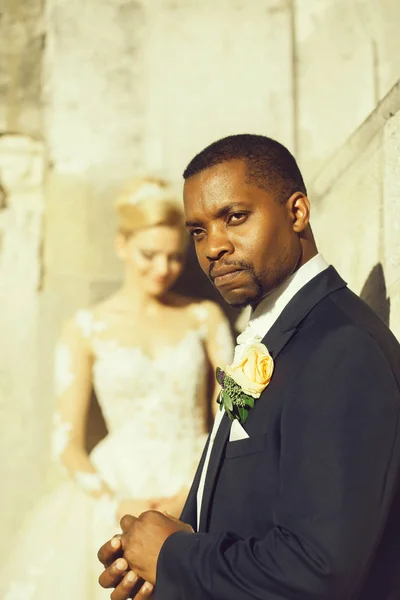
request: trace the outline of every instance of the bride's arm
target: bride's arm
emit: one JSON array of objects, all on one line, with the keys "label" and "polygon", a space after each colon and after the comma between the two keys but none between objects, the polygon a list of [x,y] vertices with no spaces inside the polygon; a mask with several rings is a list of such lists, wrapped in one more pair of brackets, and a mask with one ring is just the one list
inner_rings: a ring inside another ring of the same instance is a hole
[{"label": "bride's arm", "polygon": [[216,401],[220,391],[220,387],[216,380],[215,373],[217,367],[223,368],[232,362],[234,346],[231,328],[228,320],[219,306],[213,302],[206,301],[207,309],[208,313],[207,326],[206,349],[213,374],[212,385],[212,391],[210,397],[212,415],[215,416],[218,406]]},{"label": "bride's arm", "polygon": [[111,497],[111,491],[104,481],[100,478],[91,462],[85,446],[85,439],[89,406],[92,389],[92,357],[88,339],[83,335],[76,321],[72,320],[65,327],[61,337],[57,344],[55,354],[55,378],[56,410],[54,415],[52,448],[54,460],[59,460],[66,468],[71,476],[84,491],[96,498],[104,496]]},{"label": "bride's arm", "polygon": [[133,499],[115,499],[112,491],[99,475],[91,461],[85,445],[89,404],[92,392],[92,367],[93,359],[90,342],[90,321],[86,319],[82,323],[76,318],[68,322],[56,346],[55,357],[55,383],[56,405],[53,424],[52,447],[53,460],[61,463],[67,470],[72,478],[87,494],[100,501],[98,508],[104,518],[121,519],[124,514],[139,514],[151,508],[151,500]]}]

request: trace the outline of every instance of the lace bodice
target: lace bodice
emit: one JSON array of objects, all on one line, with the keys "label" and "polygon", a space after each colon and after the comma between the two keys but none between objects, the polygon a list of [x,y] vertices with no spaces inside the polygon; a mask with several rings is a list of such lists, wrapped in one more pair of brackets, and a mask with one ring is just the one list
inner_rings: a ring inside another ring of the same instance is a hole
[{"label": "lace bodice", "polygon": [[110,433],[125,425],[127,421],[136,422],[135,430],[141,438],[151,438],[168,435],[177,438],[198,435],[202,428],[202,421],[200,400],[204,395],[205,370],[207,366],[203,340],[204,334],[203,329],[189,331],[176,345],[163,348],[158,357],[149,357],[138,347],[121,346],[116,340],[96,340],[93,345],[95,356],[93,366],[93,379],[95,391]]},{"label": "lace bodice", "polygon": [[[90,454],[91,463],[73,468],[73,477],[79,485],[96,494],[104,488],[104,483],[118,497],[149,497],[176,493],[181,487],[190,483],[206,438],[205,422],[210,363],[225,365],[232,357],[232,340],[228,323],[214,305],[208,310],[200,303],[191,306],[191,324],[174,343],[165,344],[152,339],[154,355],[150,356],[143,348],[123,339],[124,330],[112,328],[105,320],[99,320],[91,310],[80,310],[75,316],[71,333],[62,339],[57,348],[55,366],[58,407],[54,423],[53,450],[55,458],[61,457],[69,446],[71,440],[79,436],[79,415],[84,410],[80,404],[87,395],[89,387],[93,386],[107,426],[108,434]],[[214,319],[209,316],[214,310]],[[131,462],[136,461],[134,470]]]}]

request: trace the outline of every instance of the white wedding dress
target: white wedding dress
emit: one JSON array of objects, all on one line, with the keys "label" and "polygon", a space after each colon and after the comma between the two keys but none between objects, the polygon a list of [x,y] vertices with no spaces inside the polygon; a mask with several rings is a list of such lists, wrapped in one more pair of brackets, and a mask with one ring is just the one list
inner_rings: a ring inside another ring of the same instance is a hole
[{"label": "white wedding dress", "polygon": [[[93,450],[90,457],[98,475],[116,493],[113,500],[104,497],[96,499],[85,491],[85,473],[65,482],[42,500],[25,525],[14,551],[0,574],[0,600],[102,600],[110,597],[110,592],[101,588],[96,580],[102,569],[96,555],[99,547],[119,529],[115,517],[116,499],[172,496],[181,488],[190,484],[205,441],[202,401],[206,386],[206,356],[204,342],[206,334],[206,317],[198,304],[198,327],[188,331],[177,344],[164,348],[157,358],[149,358],[139,347],[125,346],[103,335],[103,324],[96,321],[91,311],[80,311],[75,318],[86,338],[91,338],[94,355],[92,370],[93,384],[109,433]],[[61,345],[57,351],[58,386],[68,386],[73,379],[67,349]],[[232,355],[232,342],[227,322],[221,322],[216,333],[221,354],[221,361],[228,362]],[[61,453],[68,439],[69,425],[56,414],[53,446],[57,455]],[[86,474],[90,488],[90,474]]]}]

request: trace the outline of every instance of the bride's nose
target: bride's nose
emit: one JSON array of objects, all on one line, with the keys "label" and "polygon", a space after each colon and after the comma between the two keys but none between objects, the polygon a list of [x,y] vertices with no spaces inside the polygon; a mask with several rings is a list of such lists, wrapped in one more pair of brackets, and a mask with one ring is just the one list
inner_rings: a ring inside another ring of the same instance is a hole
[{"label": "bride's nose", "polygon": [[169,266],[168,259],[165,255],[159,254],[156,258],[156,259],[154,263],[154,269],[157,275],[160,276],[164,276],[168,274],[169,270]]}]

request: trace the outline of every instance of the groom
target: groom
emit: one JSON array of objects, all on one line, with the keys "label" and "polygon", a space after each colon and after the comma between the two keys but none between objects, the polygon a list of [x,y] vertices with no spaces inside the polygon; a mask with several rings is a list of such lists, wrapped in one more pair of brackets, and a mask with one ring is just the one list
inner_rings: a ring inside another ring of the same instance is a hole
[{"label": "groom", "polygon": [[[236,307],[253,306],[249,327],[240,337],[233,365],[222,378],[224,403],[233,420],[219,411],[180,520],[154,511],[122,519],[123,536],[106,543],[98,553],[105,569],[99,580],[104,587],[113,587],[112,600],[152,597],[161,600],[394,600],[400,599],[400,346],[386,326],[363,302],[350,291],[333,267],[327,265],[317,249],[309,221],[310,207],[304,182],[294,158],[282,145],[264,136],[238,135],[219,140],[198,154],[185,169],[184,199],[188,230],[193,239],[200,265],[227,303]],[[333,224],[340,245],[340,223]]]}]

